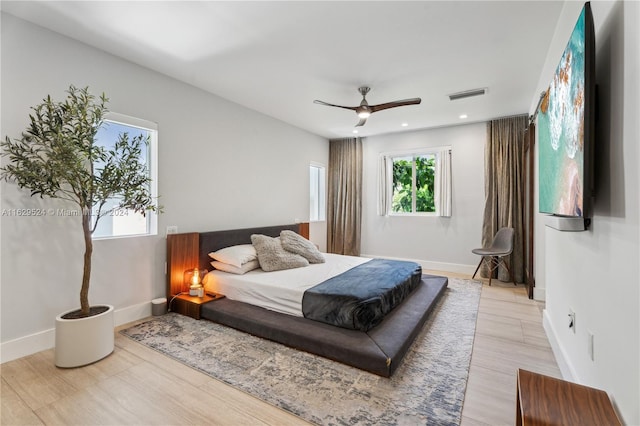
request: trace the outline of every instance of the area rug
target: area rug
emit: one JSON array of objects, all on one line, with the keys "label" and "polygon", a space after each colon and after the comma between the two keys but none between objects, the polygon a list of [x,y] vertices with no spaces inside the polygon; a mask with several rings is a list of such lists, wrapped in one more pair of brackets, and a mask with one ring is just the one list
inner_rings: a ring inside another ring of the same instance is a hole
[{"label": "area rug", "polygon": [[385,378],[336,362],[232,329],[206,320],[196,320],[178,314],[170,313],[121,331],[126,336],[243,391],[294,414],[310,422],[321,425],[458,425],[460,421],[472,350],[481,286],[477,281],[450,278],[448,287],[392,378]]}]

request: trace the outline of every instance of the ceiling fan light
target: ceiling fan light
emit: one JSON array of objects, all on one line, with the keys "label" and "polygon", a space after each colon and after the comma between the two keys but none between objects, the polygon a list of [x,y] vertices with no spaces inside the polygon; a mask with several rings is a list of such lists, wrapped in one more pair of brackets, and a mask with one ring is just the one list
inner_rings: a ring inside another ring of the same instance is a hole
[{"label": "ceiling fan light", "polygon": [[369,117],[371,113],[368,111],[362,111],[358,113],[358,117],[364,119],[368,118]]}]

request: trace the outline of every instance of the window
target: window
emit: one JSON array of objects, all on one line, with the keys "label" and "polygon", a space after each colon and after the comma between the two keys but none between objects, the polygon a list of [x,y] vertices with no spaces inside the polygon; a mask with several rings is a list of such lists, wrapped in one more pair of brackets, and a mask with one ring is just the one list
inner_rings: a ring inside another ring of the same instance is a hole
[{"label": "window", "polygon": [[436,163],[436,158],[434,154],[428,154],[403,157],[392,157],[392,200],[391,211],[394,213],[436,213],[435,198],[435,188],[434,184]]},{"label": "window", "polygon": [[381,155],[378,210],[380,215],[422,215],[451,216],[451,147],[440,147],[422,149],[411,152],[389,153]]},{"label": "window", "polygon": [[326,206],[325,195],[325,167],[317,164],[310,164],[310,221],[324,221],[325,219]]},{"label": "window", "polygon": [[[130,138],[140,135],[148,139],[149,144],[142,154],[141,161],[146,164],[152,181],[151,196],[157,197],[157,172],[157,124],[148,121],[113,113],[108,113],[103,125],[96,134],[96,144],[108,148],[112,148],[121,133],[127,133]],[[104,215],[100,220],[92,238],[103,238],[139,235],[157,235],[157,215],[153,212],[148,212],[144,215],[127,209],[117,209],[118,199],[114,198],[108,201],[103,207],[103,211],[112,210],[109,214]],[[96,167],[101,166],[96,163]]]}]

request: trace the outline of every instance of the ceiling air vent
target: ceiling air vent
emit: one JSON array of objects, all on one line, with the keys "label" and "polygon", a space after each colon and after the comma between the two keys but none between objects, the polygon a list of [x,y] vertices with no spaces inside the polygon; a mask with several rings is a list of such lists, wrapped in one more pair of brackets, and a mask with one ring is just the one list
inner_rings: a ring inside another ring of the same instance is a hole
[{"label": "ceiling air vent", "polygon": [[455,93],[451,94],[448,95],[451,101],[475,96],[484,95],[486,92],[486,88],[480,88],[478,89],[474,89]]}]

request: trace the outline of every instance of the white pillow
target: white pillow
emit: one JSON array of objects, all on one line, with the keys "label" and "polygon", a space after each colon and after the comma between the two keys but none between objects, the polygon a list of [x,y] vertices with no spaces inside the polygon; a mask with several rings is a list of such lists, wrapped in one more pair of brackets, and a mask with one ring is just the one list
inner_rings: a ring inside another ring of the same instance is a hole
[{"label": "white pillow", "polygon": [[242,245],[237,245],[223,248],[215,252],[209,253],[210,257],[215,260],[221,262],[240,268],[246,263],[257,259],[257,254],[253,244],[244,244]]},{"label": "white pillow", "polygon": [[211,264],[215,269],[234,274],[242,275],[252,270],[259,268],[259,263],[257,259],[245,263],[240,267],[236,267],[236,266],[218,261],[212,261]]}]

